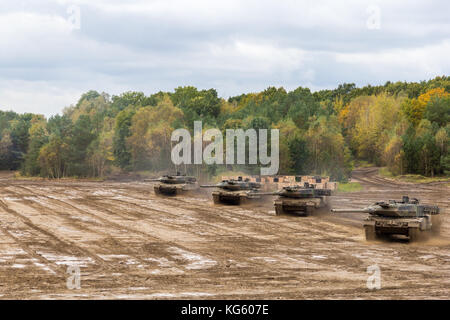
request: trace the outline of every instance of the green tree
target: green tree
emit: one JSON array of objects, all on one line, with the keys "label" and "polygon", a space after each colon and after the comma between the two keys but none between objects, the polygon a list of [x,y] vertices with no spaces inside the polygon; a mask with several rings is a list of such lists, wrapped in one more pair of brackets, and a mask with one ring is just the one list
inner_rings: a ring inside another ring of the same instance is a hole
[{"label": "green tree", "polygon": [[424,118],[429,120],[431,122],[437,123],[441,127],[443,127],[450,123],[450,96],[440,97],[436,97],[428,102],[425,112]]},{"label": "green tree", "polygon": [[217,92],[215,89],[204,90],[198,91],[196,87],[188,86],[186,87],[177,87],[172,95],[171,93],[171,98],[174,105],[182,110],[185,115],[185,124],[188,126],[192,126],[194,120],[202,120],[204,124],[209,125],[207,124],[216,125],[217,123],[217,118],[219,115],[221,107],[221,101],[218,97]]},{"label": "green tree", "polygon": [[400,136],[395,135],[391,137],[391,138],[385,148],[384,153],[384,160],[388,167],[391,172],[395,174],[403,174],[405,166],[405,157],[403,149],[403,142]]},{"label": "green tree", "polygon": [[44,118],[36,118],[34,122],[29,131],[30,138],[29,145],[27,153],[25,157],[25,161],[22,168],[22,174],[30,176],[36,176],[41,174],[41,170],[40,165],[38,159],[40,154],[40,150],[48,141],[48,133],[46,129],[46,122]]},{"label": "green tree", "polygon": [[131,161],[134,169],[167,168],[167,165],[171,162],[170,158],[171,144],[171,134],[174,129],[173,124],[182,119],[183,113],[179,108],[175,107],[167,95],[163,100],[158,103],[156,107],[145,107],[138,109],[132,118],[130,130],[131,135],[127,138],[127,142],[130,147]]},{"label": "green tree", "polygon": [[114,119],[109,118],[105,118],[104,123],[103,130],[97,138],[89,145],[88,150],[88,160],[92,170],[92,175],[102,177],[104,176],[108,167],[113,164],[115,159],[113,150],[114,130]]},{"label": "green tree", "polygon": [[10,170],[12,167],[13,159],[12,154],[13,143],[9,132],[4,131],[3,134],[2,138],[0,141],[0,170]]},{"label": "green tree", "polygon": [[116,118],[115,133],[114,137],[113,144],[114,155],[116,163],[120,168],[125,169],[131,169],[131,158],[132,158],[129,145],[127,143],[127,139],[131,134],[130,128],[135,111],[133,108],[129,107],[123,110],[118,114]]},{"label": "green tree", "polygon": [[340,180],[348,176],[352,168],[351,155],[349,150],[341,133],[339,122],[335,116],[328,118],[322,116],[312,121],[312,123],[306,134],[307,143],[310,156],[308,168],[310,172],[322,175],[330,175],[332,178]]},{"label": "green tree", "polygon": [[428,120],[424,119],[419,123],[416,132],[416,138],[419,143],[419,147],[417,151],[420,157],[420,170],[423,175],[429,175],[434,176],[435,172],[439,169],[440,165],[440,161],[439,150],[436,144],[435,136],[434,136],[432,124]]},{"label": "green tree", "polygon": [[54,135],[50,137],[49,142],[40,149],[40,153],[38,159],[40,164],[41,170],[41,174],[48,177],[53,178],[61,178],[66,176],[67,162],[67,155],[69,151],[69,147],[59,136]]},{"label": "green tree", "polygon": [[16,119],[12,120],[10,123],[10,136],[12,143],[10,150],[11,155],[10,162],[11,166],[9,167],[14,170],[18,169],[21,165],[25,157],[28,148],[29,138],[29,129],[31,125],[31,121],[34,115],[28,113],[21,115]]},{"label": "green tree", "polygon": [[69,140],[70,152],[68,156],[68,174],[78,176],[84,176],[88,174],[89,170],[88,171],[89,165],[87,157],[88,147],[96,137],[92,129],[90,117],[87,115],[80,115],[77,121],[73,124],[72,135]]}]

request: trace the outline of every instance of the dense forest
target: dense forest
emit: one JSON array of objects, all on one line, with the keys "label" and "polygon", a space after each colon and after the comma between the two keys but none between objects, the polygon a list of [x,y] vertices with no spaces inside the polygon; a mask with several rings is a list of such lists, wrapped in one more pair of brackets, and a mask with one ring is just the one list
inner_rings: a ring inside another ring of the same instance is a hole
[{"label": "dense forest", "polygon": [[[222,130],[240,128],[278,128],[280,132],[280,174],[316,174],[329,175],[338,180],[345,180],[351,172],[355,160],[388,167],[393,174],[415,173],[427,176],[448,175],[450,171],[449,139],[450,131],[450,77],[444,76],[427,81],[386,83],[382,85],[358,88],[353,84],[341,84],[337,89],[312,92],[307,88],[300,87],[288,93],[284,88],[270,87],[259,93],[242,94],[225,100],[219,97],[215,89],[199,90],[190,86],[177,88],[172,92],[160,92],[147,96],[141,92],[126,92],[118,96],[90,91],[82,95],[76,104],[64,109],[63,114],[53,116],[48,119],[41,115],[0,111],[0,170],[19,170],[22,175],[56,178],[69,177],[95,177],[117,172],[174,170],[170,157],[171,146],[170,137],[174,129],[183,127],[193,132],[193,120],[203,120],[203,129],[216,128]],[[215,175],[220,166],[190,165],[184,168],[189,173],[204,172]],[[258,172],[252,166],[244,168],[225,168]]]}]

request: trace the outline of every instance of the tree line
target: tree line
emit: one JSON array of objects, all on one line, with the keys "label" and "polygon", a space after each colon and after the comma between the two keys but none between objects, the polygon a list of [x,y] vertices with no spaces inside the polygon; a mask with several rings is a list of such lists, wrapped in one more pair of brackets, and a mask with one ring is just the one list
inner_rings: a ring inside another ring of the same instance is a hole
[{"label": "tree line", "polygon": [[[112,96],[94,91],[83,94],[76,104],[64,109],[62,113],[49,118],[36,114],[20,114],[10,111],[0,111],[0,170],[20,170],[22,175],[54,178],[71,177],[100,177],[116,172],[175,170],[170,160],[172,130],[184,127],[192,132],[194,120],[203,120],[203,130],[218,128],[225,134],[225,129],[263,129],[278,128],[280,132],[280,174],[311,174],[328,175],[338,180],[346,180],[356,161],[363,160],[381,166],[387,166],[393,174],[415,173],[430,176],[448,174],[450,170],[449,139],[450,129],[450,77],[444,76],[421,82],[388,82],[383,85],[358,88],[353,84],[341,84],[336,89],[311,92],[309,88],[300,87],[289,92],[282,88],[270,87],[261,92],[244,94],[224,99],[219,97],[215,89],[201,90],[191,86],[179,87],[172,92],[160,92],[146,96],[143,92],[128,92]],[[190,173],[216,174],[219,166],[189,165],[183,169]],[[237,169],[249,172],[260,172],[255,166],[235,165],[225,169]]]}]

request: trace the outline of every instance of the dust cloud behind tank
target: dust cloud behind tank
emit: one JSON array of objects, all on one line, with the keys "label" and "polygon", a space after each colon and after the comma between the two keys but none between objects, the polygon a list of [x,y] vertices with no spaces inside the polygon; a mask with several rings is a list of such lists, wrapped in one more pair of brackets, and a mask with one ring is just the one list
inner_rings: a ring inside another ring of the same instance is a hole
[{"label": "dust cloud behind tank", "polygon": [[318,188],[313,184],[306,182],[302,185],[285,186],[281,190],[274,192],[257,193],[257,195],[264,196],[278,196],[274,203],[276,215],[289,214],[293,214],[305,216],[322,209],[326,209],[328,206],[327,196],[331,196],[332,191],[329,189]]},{"label": "dust cloud behind tank", "polygon": [[410,241],[415,241],[419,239],[422,232],[431,231],[435,231],[438,226],[438,221],[437,216],[440,212],[439,207],[434,205],[421,205],[419,200],[415,198],[410,198],[404,195],[401,200],[390,200],[377,202],[363,209],[334,209],[330,211],[337,213],[344,212],[369,213],[364,222],[364,226],[366,239],[370,241],[381,237],[385,235],[403,235],[408,237]]},{"label": "dust cloud behind tank", "polygon": [[181,175],[178,171],[176,175],[165,175],[160,177],[156,179],[148,179],[144,181],[153,182],[158,182],[154,187],[155,194],[161,195],[174,196],[196,190],[198,189],[198,185],[196,177],[191,176]]},{"label": "dust cloud behind tank", "polygon": [[256,182],[252,182],[247,179],[242,179],[242,177],[238,177],[238,179],[233,179],[223,180],[217,184],[209,185],[201,185],[202,188],[213,188],[217,189],[212,192],[213,200],[215,204],[223,204],[238,205],[243,204],[252,200],[256,200],[261,198],[255,193],[261,188],[261,184]]}]

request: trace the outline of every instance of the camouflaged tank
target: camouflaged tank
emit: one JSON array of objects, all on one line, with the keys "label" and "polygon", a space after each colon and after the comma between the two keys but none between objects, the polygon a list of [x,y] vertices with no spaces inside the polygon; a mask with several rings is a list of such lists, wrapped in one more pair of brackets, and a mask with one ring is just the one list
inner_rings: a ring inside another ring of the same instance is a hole
[{"label": "camouflaged tank", "polygon": [[278,197],[274,202],[276,215],[289,214],[293,214],[305,216],[310,214],[319,209],[326,208],[328,204],[326,197],[331,195],[331,189],[323,189],[317,188],[312,184],[306,182],[303,186],[299,185],[287,186],[276,192],[258,193],[255,195],[277,195]]},{"label": "camouflaged tank", "polygon": [[434,218],[440,213],[438,206],[430,205],[425,205],[419,204],[419,200],[415,198],[410,199],[408,196],[403,196],[401,201],[393,200],[377,202],[363,209],[333,209],[332,212],[350,212],[367,213],[369,214],[364,223],[365,234],[367,240],[374,240],[384,235],[391,235],[396,234],[408,236],[410,241],[414,241],[418,239],[423,231],[431,231],[434,224],[437,228],[438,220]]},{"label": "camouflaged tank", "polygon": [[219,189],[212,192],[213,200],[215,204],[224,204],[239,205],[252,200],[261,198],[255,194],[257,190],[261,188],[261,183],[252,182],[247,179],[243,180],[241,176],[237,180],[233,179],[228,180],[224,180],[217,184],[211,185],[201,185],[202,188],[214,188]]},{"label": "camouflaged tank", "polygon": [[159,178],[155,179],[149,179],[144,181],[149,181],[160,182],[154,186],[155,194],[162,195],[166,195],[173,196],[198,189],[197,179],[195,177],[183,175],[178,173],[175,175],[165,175]]}]

